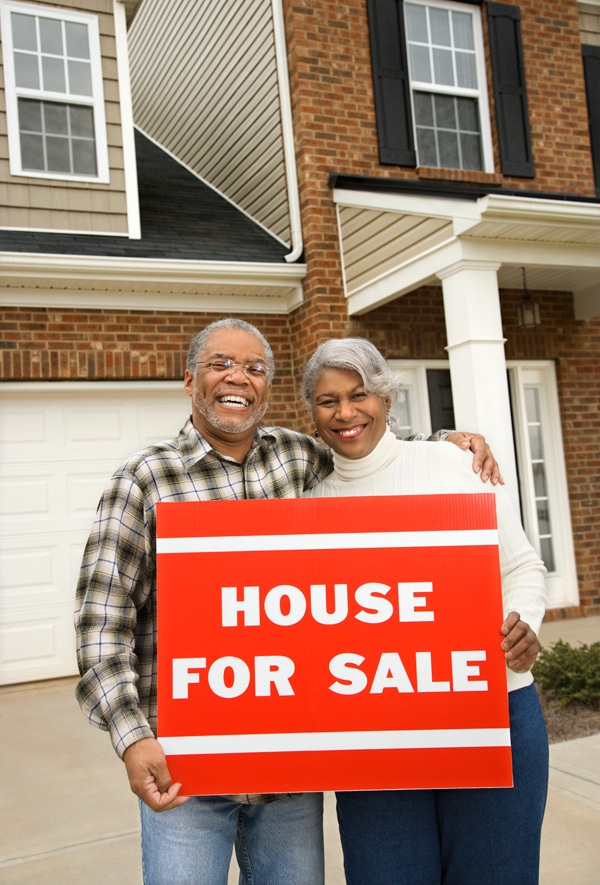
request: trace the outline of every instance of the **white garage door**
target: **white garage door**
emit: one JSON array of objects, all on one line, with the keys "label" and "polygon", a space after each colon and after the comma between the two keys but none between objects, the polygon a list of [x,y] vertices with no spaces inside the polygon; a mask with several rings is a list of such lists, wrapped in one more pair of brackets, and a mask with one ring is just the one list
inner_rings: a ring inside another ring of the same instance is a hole
[{"label": "white garage door", "polygon": [[189,412],[189,401],[181,382],[85,383],[0,383],[0,685],[76,674],[73,622],[74,593],[83,548],[94,517],[97,502],[111,473],[129,454],[149,444],[177,435]]}]

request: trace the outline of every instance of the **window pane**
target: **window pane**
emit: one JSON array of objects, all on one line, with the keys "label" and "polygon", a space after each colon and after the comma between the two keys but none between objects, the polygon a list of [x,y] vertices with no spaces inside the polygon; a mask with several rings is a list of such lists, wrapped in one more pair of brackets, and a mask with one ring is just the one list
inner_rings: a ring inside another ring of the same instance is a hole
[{"label": "window pane", "polygon": [[552,572],[556,569],[552,542],[551,538],[542,538],[540,540],[541,558],[547,568],[548,572]]},{"label": "window pane", "polygon": [[440,161],[441,168],[460,168],[458,141],[458,137],[456,133],[449,133],[444,131],[438,134]]},{"label": "window pane", "polygon": [[434,75],[434,82],[440,85],[455,86],[454,78],[452,51],[435,48],[433,51]]},{"label": "window pane", "polygon": [[26,133],[21,133],[21,160],[23,169],[35,171],[44,171],[45,167],[44,161],[43,142],[43,136]]},{"label": "window pane", "polygon": [[40,39],[40,46],[42,53],[46,53],[63,56],[64,54],[62,28],[62,23],[58,20],[39,17]]},{"label": "window pane", "polygon": [[424,43],[429,43],[426,11],[425,7],[406,3],[405,5],[407,32],[408,40]]},{"label": "window pane", "polygon": [[19,99],[18,103],[19,115],[19,127],[21,131],[42,132],[41,117],[41,102],[24,99]]},{"label": "window pane", "polygon": [[532,466],[535,493],[536,497],[547,497],[547,489],[545,471],[545,467],[543,463],[534,463]]},{"label": "window pane", "polygon": [[392,409],[392,413],[396,420],[395,433],[401,437],[405,437],[411,435],[413,431],[412,426],[411,399],[411,391],[405,388],[400,390],[398,394],[398,398]]},{"label": "window pane", "polygon": [[548,535],[550,532],[550,523],[547,500],[543,500],[541,501],[537,501],[537,507],[538,523],[540,535]]},{"label": "window pane", "polygon": [[44,103],[44,127],[46,133],[68,135],[67,106],[53,103]]},{"label": "window pane", "polygon": [[75,138],[72,143],[73,159],[73,172],[77,174],[86,175],[96,175],[96,160],[94,142],[87,140],[83,141]]},{"label": "window pane", "polygon": [[58,59],[46,56],[42,56],[43,88],[48,91],[66,93],[66,85],[64,63],[62,59]]},{"label": "window pane", "polygon": [[432,76],[430,56],[428,48],[420,46],[410,45],[409,47],[410,67],[413,80],[424,83],[432,83]]},{"label": "window pane", "polygon": [[455,56],[457,84],[460,88],[477,89],[477,81],[476,62],[475,55],[470,53],[457,52]]},{"label": "window pane", "polygon": [[69,143],[67,137],[53,136],[47,136],[46,141],[48,171],[53,172],[70,172]]},{"label": "window pane", "polygon": [[438,128],[442,128],[454,130],[457,128],[455,110],[455,101],[452,97],[436,95],[434,100],[436,124]]},{"label": "window pane", "polygon": [[475,50],[472,22],[472,19],[470,15],[464,13],[452,12],[452,27],[454,40],[454,44],[457,49],[462,49]]},{"label": "window pane", "polygon": [[20,49],[34,51],[38,51],[35,18],[32,16],[15,13],[11,13],[11,17],[13,37],[13,45],[15,49]]},{"label": "window pane", "polygon": [[431,39],[433,45],[451,47],[450,21],[448,11],[433,7],[432,6],[429,10],[431,33]]},{"label": "window pane", "polygon": [[414,104],[415,116],[417,124],[421,126],[434,126],[433,105],[433,95],[426,93],[414,92]]},{"label": "window pane", "polygon": [[461,168],[479,171],[483,169],[481,154],[481,145],[479,136],[471,134],[461,133],[460,136],[461,162]]},{"label": "window pane", "polygon": [[92,91],[91,67],[88,62],[71,61],[67,62],[69,81],[69,91],[74,94],[92,96]]},{"label": "window pane", "polygon": [[417,126],[417,146],[420,166],[438,167],[440,165],[438,160],[434,129],[424,129]]},{"label": "window pane", "polygon": [[90,57],[87,26],[71,22],[65,22],[66,43],[67,55],[72,58],[85,59],[89,59]]},{"label": "window pane", "polygon": [[541,428],[537,425],[529,425],[529,435],[531,455],[533,460],[541,460],[543,457],[543,453],[541,433]]},{"label": "window pane", "polygon": [[460,130],[467,132],[471,132],[478,133],[477,103],[474,99],[457,98],[456,101],[458,117],[458,122]]},{"label": "window pane", "polygon": [[524,392],[525,396],[525,402],[527,417],[529,422],[540,422],[539,401],[538,392],[536,388],[532,387],[526,387]]},{"label": "window pane", "polygon": [[24,88],[40,89],[38,62],[38,56],[19,52],[15,52],[14,57],[16,86]]},{"label": "window pane", "polygon": [[89,139],[94,139],[94,131],[93,112],[91,108],[83,107],[71,106],[70,113],[71,135],[74,137],[85,137]]}]

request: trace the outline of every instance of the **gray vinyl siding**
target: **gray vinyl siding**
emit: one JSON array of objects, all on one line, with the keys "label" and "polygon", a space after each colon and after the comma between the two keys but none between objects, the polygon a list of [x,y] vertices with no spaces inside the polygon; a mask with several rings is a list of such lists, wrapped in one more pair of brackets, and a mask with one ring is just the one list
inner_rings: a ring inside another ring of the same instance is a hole
[{"label": "gray vinyl siding", "polygon": [[129,40],[134,120],[139,127],[194,172],[286,243],[290,243],[290,233],[273,26],[270,0],[170,0],[167,11],[164,0],[144,0],[130,28]]}]

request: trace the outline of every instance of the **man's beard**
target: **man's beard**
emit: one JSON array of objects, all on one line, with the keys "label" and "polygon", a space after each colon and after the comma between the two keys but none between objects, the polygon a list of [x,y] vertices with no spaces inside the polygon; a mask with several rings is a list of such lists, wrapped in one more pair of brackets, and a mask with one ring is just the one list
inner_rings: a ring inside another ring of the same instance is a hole
[{"label": "man's beard", "polygon": [[234,420],[228,420],[217,415],[214,409],[207,399],[196,393],[193,398],[193,402],[199,412],[207,421],[212,427],[226,433],[238,433],[247,431],[259,423],[266,411],[268,404],[265,402],[259,409],[254,411],[247,419],[245,423],[240,424]]}]

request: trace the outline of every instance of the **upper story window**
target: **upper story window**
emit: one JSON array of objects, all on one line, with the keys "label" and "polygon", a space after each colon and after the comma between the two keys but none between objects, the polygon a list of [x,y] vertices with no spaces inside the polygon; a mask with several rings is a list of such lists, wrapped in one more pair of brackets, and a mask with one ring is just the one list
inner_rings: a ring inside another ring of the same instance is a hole
[{"label": "upper story window", "polygon": [[36,177],[102,181],[108,181],[108,158],[98,23],[97,17],[60,9],[1,1],[1,8],[10,163],[11,174]]},{"label": "upper story window", "polygon": [[493,171],[493,164],[480,14],[479,8],[446,3],[442,4],[415,0],[404,4],[412,106],[418,165],[433,167]]},{"label": "upper story window", "polygon": [[[506,175],[531,178],[535,175],[528,116],[519,6],[488,1],[485,5],[489,46],[484,48],[480,3],[476,0],[449,3],[442,0],[367,0],[380,163],[388,165],[416,166],[494,172],[492,117],[495,123],[501,171]],[[494,113],[490,113],[487,90],[489,74],[493,83]],[[490,73],[486,72],[486,59],[489,55]]]}]

